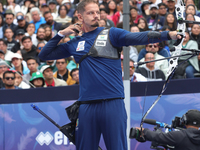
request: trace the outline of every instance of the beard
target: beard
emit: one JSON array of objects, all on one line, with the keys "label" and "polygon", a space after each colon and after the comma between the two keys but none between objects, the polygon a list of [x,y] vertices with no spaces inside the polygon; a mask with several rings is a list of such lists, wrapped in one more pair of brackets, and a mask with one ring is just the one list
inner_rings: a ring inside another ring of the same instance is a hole
[{"label": "beard", "polygon": [[5,84],[6,87],[10,87],[9,88],[14,86],[14,84]]},{"label": "beard", "polygon": [[48,20],[46,23],[46,24],[51,25],[52,25],[53,21],[54,20]]},{"label": "beard", "polygon": [[40,41],[43,41],[45,39],[45,35],[43,38],[38,36],[35,37]]},{"label": "beard", "polygon": [[93,27],[99,27],[99,23],[97,22],[92,25],[90,26]]},{"label": "beard", "polygon": [[151,14],[150,16],[154,19],[155,19],[157,15],[155,14]]}]

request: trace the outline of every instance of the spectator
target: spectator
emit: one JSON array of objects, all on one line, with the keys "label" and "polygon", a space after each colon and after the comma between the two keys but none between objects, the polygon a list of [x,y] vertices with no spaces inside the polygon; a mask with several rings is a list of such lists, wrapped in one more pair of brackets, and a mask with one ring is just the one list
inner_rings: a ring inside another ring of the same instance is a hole
[{"label": "spectator", "polygon": [[[138,61],[143,62],[144,62],[144,58],[146,54],[146,53],[150,52],[153,53],[156,60],[159,59],[165,58],[163,57],[165,56],[160,56],[162,55],[158,54],[159,46],[158,48],[159,43],[153,43],[155,44],[150,44],[146,45],[146,49],[142,49],[139,54],[138,59]],[[168,69],[168,60],[163,60],[161,61],[156,61],[155,63],[155,67],[161,70],[162,70],[166,77]],[[144,66],[146,65],[141,65]]]},{"label": "spectator", "polygon": [[30,80],[30,84],[31,82],[33,86],[34,85],[36,88],[40,87],[44,87],[45,83],[45,81],[42,73],[38,71],[36,73],[35,71],[32,75],[32,78]]},{"label": "spectator", "polygon": [[17,21],[17,17],[20,16],[24,16],[24,14],[20,11],[16,13],[14,18],[13,23],[16,25],[18,25]]},{"label": "spectator", "polygon": [[27,63],[23,64],[22,61],[22,56],[20,54],[16,53],[14,53],[11,60],[13,61],[11,61],[14,67],[12,68],[15,70],[23,73],[23,75],[28,74],[30,72],[26,65],[25,64]]},{"label": "spectator", "polygon": [[149,0],[151,3],[157,5],[163,1],[161,0]]},{"label": "spectator", "polygon": [[197,24],[193,24],[191,30],[190,40],[193,40],[197,42],[198,44],[198,49],[200,49],[200,26]]},{"label": "spectator", "polygon": [[53,31],[52,33],[52,30],[50,26],[48,25],[47,25],[44,27],[45,31],[45,41],[47,41],[47,42],[53,37],[54,33]]},{"label": "spectator", "polygon": [[47,43],[47,41],[45,41],[45,29],[43,27],[39,27],[37,31],[36,38],[36,40],[34,41],[32,41],[35,46],[38,46],[36,45],[40,42],[43,42]]},{"label": "spectator", "polygon": [[102,19],[106,20],[107,26],[110,27],[114,27],[115,26],[112,20],[107,19],[107,16],[108,14],[106,9],[100,9],[100,19]]},{"label": "spectator", "polygon": [[[7,71],[8,69],[7,65],[5,61],[2,61],[2,60],[0,61],[0,88],[3,88],[4,87],[4,83],[3,83],[3,75],[5,71]],[[1,52],[1,51],[0,51]],[[0,54],[1,54],[1,53]]]},{"label": "spectator", "polygon": [[147,20],[144,18],[139,18],[138,21],[137,27],[138,26],[140,30],[140,32],[145,31],[151,30],[148,28]]},{"label": "spectator", "polygon": [[5,8],[3,6],[3,2],[0,2],[0,15],[3,16],[5,15]]},{"label": "spectator", "polygon": [[107,27],[106,20],[102,19],[100,19],[99,22],[99,27]]},{"label": "spectator", "polygon": [[32,78],[32,74],[38,71],[37,67],[38,69],[38,63],[35,57],[28,57],[26,60],[27,66],[30,71],[28,74],[23,75],[23,78],[26,83],[29,84],[30,79]]},{"label": "spectator", "polygon": [[67,7],[68,11],[67,15],[72,18],[75,10],[76,9],[72,8],[72,6],[70,0],[63,0],[62,3],[63,4]]},{"label": "spectator", "polygon": [[74,58],[71,56],[72,57],[67,57],[66,59],[67,65],[67,69],[70,70],[71,70],[78,67],[78,66],[75,62]]},{"label": "spectator", "polygon": [[58,70],[58,71],[55,72],[54,75],[55,78],[61,79],[65,81],[66,81],[67,85],[71,85],[75,84],[75,82],[70,75],[70,72],[67,68],[67,60],[65,59],[60,59],[56,60],[56,66]]},{"label": "spectator", "polygon": [[79,69],[77,68],[75,68],[71,70],[70,75],[75,82],[76,85],[79,85]]},{"label": "spectator", "polygon": [[[195,57],[190,58],[188,61],[183,64],[179,66],[178,67],[176,71],[175,72],[174,77],[177,78],[184,78],[185,74],[186,76],[186,78],[194,78],[194,73],[200,72],[199,71],[198,59],[196,55]],[[196,41],[190,40],[189,33],[190,32],[186,30],[185,35],[186,36],[182,44],[182,48],[189,49],[198,49],[198,45]],[[183,61],[190,57],[191,56],[184,56],[179,58],[178,63],[179,64]],[[192,52],[188,51],[181,51],[181,54],[193,53]]]},{"label": "spectator", "polygon": [[16,31],[19,29],[23,29],[25,33],[26,31],[27,33],[27,28],[29,23],[26,21],[24,15],[20,15],[16,17],[18,25],[16,26],[14,30],[16,36]]},{"label": "spectator", "polygon": [[33,0],[24,0],[23,3],[22,7],[21,5],[21,10],[23,14],[27,14],[28,12],[28,8],[32,1]]},{"label": "spectator", "polygon": [[14,40],[13,37],[14,34],[11,28],[10,29],[9,27],[5,29],[5,31],[4,35],[7,40],[7,50],[11,51],[12,47],[18,42]]},{"label": "spectator", "polygon": [[147,24],[148,22],[149,29],[153,30],[157,30],[162,28],[163,27],[165,18],[161,16],[158,15],[158,6],[154,4],[151,4],[150,7],[150,15],[147,19]]},{"label": "spectator", "polygon": [[1,14],[0,17],[0,38],[3,38],[3,28],[4,22],[4,18]]},{"label": "spectator", "polygon": [[[195,21],[194,15],[190,13],[188,14],[186,14],[186,18],[184,19],[191,21]],[[191,23],[186,23],[186,27],[190,34],[191,31],[191,28],[193,24]]]},{"label": "spectator", "polygon": [[41,12],[41,8],[44,4],[47,5],[47,0],[38,0],[38,4],[37,5]]},{"label": "spectator", "polygon": [[200,17],[196,15],[196,10],[195,5],[191,4],[190,4],[186,6],[186,11],[185,9],[186,14],[189,14],[190,13],[194,15],[195,21],[199,21],[198,22],[200,21]]},{"label": "spectator", "polygon": [[[138,61],[140,61],[142,57],[143,58],[145,56],[148,51],[149,50],[153,53],[157,52],[158,54],[164,57],[169,57],[170,56],[167,50],[165,49],[167,48],[163,48],[167,45],[162,43],[164,42],[159,42],[161,43],[154,43],[153,45],[149,44],[151,45],[146,45],[146,50],[144,49],[141,50],[138,58]],[[148,49],[148,47],[152,48],[152,49]]]},{"label": "spectator", "polygon": [[53,77],[53,71],[51,66],[49,65],[45,65],[39,70],[42,72],[45,79],[45,83],[44,87],[51,87],[62,86],[66,86],[67,84],[66,82],[60,79],[56,78]]},{"label": "spectator", "polygon": [[23,50],[22,39],[25,35],[25,33],[23,29],[18,29],[16,32],[16,37],[15,38],[17,42],[12,48],[11,51],[15,53],[21,50],[22,48]]},{"label": "spectator", "polygon": [[7,10],[5,16],[5,24],[3,26],[3,31],[5,34],[5,29],[9,27],[11,28],[14,33],[14,30],[16,26],[13,22],[14,18],[14,14],[9,10]]},{"label": "spectator", "polygon": [[16,1],[14,0],[6,0],[6,4],[4,8],[8,10],[8,9],[12,11],[13,14],[15,14],[20,10],[20,6],[14,2]]},{"label": "spectator", "polygon": [[5,60],[7,61],[11,61],[11,59],[13,54],[14,53],[8,50],[7,49],[7,41],[2,38],[1,40],[0,38],[0,50],[2,50],[4,52],[5,56]]},{"label": "spectator", "polygon": [[0,62],[3,61],[4,61],[8,64],[10,65],[8,61],[5,61],[5,54],[3,50],[0,50]]},{"label": "spectator", "polygon": [[[149,62],[151,63],[146,63],[146,65],[142,67],[139,67],[136,71],[136,73],[140,73],[142,75],[147,78],[147,81],[158,81],[165,80],[165,78],[166,78],[164,73],[159,69],[155,66],[155,62]],[[145,61],[148,61],[155,60],[154,54],[152,53],[147,53],[145,56]]]},{"label": "spectator", "polygon": [[173,14],[172,13],[168,13],[166,16],[165,23],[164,21],[164,26],[168,26],[169,27],[169,31],[173,31],[177,30],[177,21]]},{"label": "spectator", "polygon": [[57,11],[59,9],[62,4],[62,1],[64,0],[56,0],[57,4],[56,9],[57,7]]},{"label": "spectator", "polygon": [[167,13],[167,5],[164,3],[159,3],[158,6],[159,7],[158,11],[158,15],[165,17],[166,17]]},{"label": "spectator", "polygon": [[30,10],[35,7],[36,7],[35,3],[33,2],[31,2],[28,7],[28,11],[25,15],[25,20],[30,23],[30,21],[34,20],[32,18],[32,14],[31,16]]},{"label": "spectator", "polygon": [[[135,47],[137,50],[137,56],[138,58],[138,53],[143,49],[145,48],[145,45],[135,45],[130,47]],[[135,25],[134,25],[130,27],[130,32],[140,32],[139,27]]]},{"label": "spectator", "polygon": [[20,88],[25,89],[29,89],[30,87],[30,85],[24,82],[22,77],[22,73],[18,71],[15,73],[15,84],[14,85]]},{"label": "spectator", "polygon": [[114,14],[113,19],[112,19],[115,25],[116,26],[119,22],[123,22],[123,1],[120,1],[118,5],[119,6],[119,10]]},{"label": "spectator", "polygon": [[150,15],[149,8],[150,5],[152,3],[148,1],[143,1],[142,5],[141,6],[141,13],[144,18],[146,18]]},{"label": "spectator", "polygon": [[59,16],[56,18],[55,19],[56,22],[63,24],[63,25],[67,23],[71,23],[72,18],[68,16],[67,17],[68,10],[66,6],[67,5],[61,5],[59,8],[58,12]]},{"label": "spectator", "polygon": [[174,14],[175,18],[176,16],[175,7],[176,1],[174,0],[167,0],[167,4],[168,8],[167,12],[170,13]]},{"label": "spectator", "polygon": [[44,62],[46,63],[41,64],[38,68],[40,71],[41,69],[44,65],[50,65],[53,70],[53,74],[54,73],[58,70],[56,66],[56,60],[48,60],[46,61]]},{"label": "spectator", "polygon": [[133,25],[138,23],[138,19],[143,17],[143,16],[138,14],[138,9],[135,7],[131,7],[130,10],[130,24]]},{"label": "spectator", "polygon": [[141,11],[141,7],[142,3],[140,1],[136,0],[129,0],[129,4],[131,8],[132,7],[138,8],[138,13],[142,12]]},{"label": "spectator", "polygon": [[129,63],[130,70],[129,68],[130,72],[130,81],[133,82],[146,82],[147,80],[144,76],[139,73],[137,73],[135,72],[134,61],[130,60]]},{"label": "spectator", "polygon": [[31,37],[29,36],[24,36],[22,39],[22,44],[24,48],[21,50],[21,53],[24,60],[28,59],[26,58],[33,56],[31,57],[36,57],[37,53],[36,50],[36,46],[34,45],[33,44],[31,40]]},{"label": "spectator", "polygon": [[39,42],[37,46],[36,53],[37,51],[36,58],[36,59],[39,65],[43,64],[46,62],[42,60],[38,57],[38,56],[41,51],[45,45],[45,42]]},{"label": "spectator", "polygon": [[40,9],[41,12],[43,17],[44,17],[44,13],[48,11],[50,11],[50,9],[46,3],[42,4],[42,5]]},{"label": "spectator", "polygon": [[57,34],[58,30],[59,31],[62,24],[58,23],[57,22],[53,20],[53,17],[51,13],[49,12],[45,12],[44,15],[45,20],[47,25],[49,25],[54,33]]},{"label": "spectator", "polygon": [[4,87],[3,80],[3,73],[9,69],[8,66],[8,61],[7,63],[4,59],[4,55],[5,55],[3,51],[1,49],[0,51],[0,88]]},{"label": "spectator", "polygon": [[25,36],[30,36],[32,40],[32,41],[36,41],[35,27],[36,26],[32,23],[30,23],[29,25],[28,23],[27,29],[27,33],[26,31]]},{"label": "spectator", "polygon": [[168,9],[168,0],[162,0],[162,4],[163,2],[167,7]]},{"label": "spectator", "polygon": [[10,70],[8,70],[4,72],[3,77],[3,82],[5,86],[6,87],[0,88],[3,89],[21,89],[13,84],[15,84],[15,72]]},{"label": "spectator", "polygon": [[100,4],[99,5],[99,9],[107,9],[108,5],[107,7],[107,2],[104,2],[104,1]]},{"label": "spectator", "polygon": [[[185,0],[184,2],[185,2],[185,6],[187,7],[189,4],[192,4],[195,5],[194,0]],[[196,7],[196,6],[195,6]],[[196,9],[196,8],[195,9]]]},{"label": "spectator", "polygon": [[57,4],[55,0],[49,0],[48,3],[48,7],[50,8],[50,12],[53,18],[53,20],[58,17],[58,12],[57,7],[56,9]]},{"label": "spectator", "polygon": [[35,7],[33,8],[32,8],[30,12],[33,20],[31,21],[30,22],[30,23],[34,23],[35,27],[35,33],[36,33],[38,29],[41,24],[45,24],[46,22],[44,18],[42,17],[40,17],[41,12],[40,12],[39,8]]}]

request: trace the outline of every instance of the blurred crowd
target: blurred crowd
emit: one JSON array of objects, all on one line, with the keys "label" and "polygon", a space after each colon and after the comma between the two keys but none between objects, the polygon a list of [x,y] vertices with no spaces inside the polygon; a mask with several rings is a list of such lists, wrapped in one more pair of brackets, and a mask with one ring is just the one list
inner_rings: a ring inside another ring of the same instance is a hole
[{"label": "blurred crowd", "polygon": [[[37,56],[48,41],[61,30],[69,26],[78,22],[76,7],[80,0],[5,0],[5,2],[0,1],[0,88],[4,89],[44,87],[74,85],[79,84],[79,64],[76,63],[73,57],[63,59],[43,61]],[[175,11],[177,0],[129,0],[130,9],[129,14],[129,18],[130,32],[144,32],[152,30],[157,31],[175,31],[177,28],[176,12]],[[169,65],[168,63],[169,59],[149,63],[139,66],[134,66],[134,62],[151,61],[149,60],[160,59],[171,56],[172,52],[170,50],[176,41],[171,40],[163,42],[145,45],[136,45],[130,46],[130,61],[129,65],[130,69],[130,81],[133,82],[166,80]],[[104,27],[112,27],[123,28],[123,1],[119,0],[94,0],[99,4],[100,14],[99,26]],[[173,79],[195,78],[200,77],[200,55],[196,55],[178,67],[174,75]],[[191,23],[186,23],[185,39],[181,47],[189,49],[200,49],[200,28],[199,24]],[[185,6],[184,16],[186,20],[200,22],[200,13],[197,8],[199,4],[195,4],[194,0],[184,0]],[[76,36],[72,34],[63,38],[58,44],[65,43]],[[178,64],[184,62],[189,56],[179,57]],[[122,69],[122,79],[123,77],[123,51],[121,55]],[[184,51],[181,54],[193,53],[189,51]]]}]

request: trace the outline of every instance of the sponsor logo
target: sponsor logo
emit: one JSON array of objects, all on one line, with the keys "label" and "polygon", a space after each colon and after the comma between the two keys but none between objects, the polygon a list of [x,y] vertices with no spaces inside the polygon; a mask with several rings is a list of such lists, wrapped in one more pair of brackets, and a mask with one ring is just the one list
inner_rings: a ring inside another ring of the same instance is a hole
[{"label": "sponsor logo", "polygon": [[108,36],[106,35],[99,35],[97,39],[98,40],[107,40]]},{"label": "sponsor logo", "polygon": [[45,133],[45,134],[42,132],[41,131],[37,137],[36,136],[36,141],[42,146],[44,144],[48,145],[52,142],[53,138],[51,134],[48,132]]},{"label": "sponsor logo", "polygon": [[106,41],[96,41],[96,46],[106,46]]},{"label": "sponsor logo", "polygon": [[36,140],[41,146],[45,144],[48,146],[50,144],[54,141],[54,144],[57,145],[73,145],[73,143],[71,142],[69,142],[68,138],[60,131],[56,131],[53,136],[47,131],[45,134],[42,132],[40,132],[36,138]]},{"label": "sponsor logo", "polygon": [[79,42],[77,47],[76,50],[77,51],[83,51],[84,49],[85,41],[80,41],[82,42]]}]

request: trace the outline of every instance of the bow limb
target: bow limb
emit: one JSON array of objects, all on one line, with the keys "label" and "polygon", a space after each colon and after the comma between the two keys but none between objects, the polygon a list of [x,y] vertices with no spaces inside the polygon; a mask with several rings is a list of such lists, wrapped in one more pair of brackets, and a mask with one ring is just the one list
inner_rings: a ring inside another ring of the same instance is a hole
[{"label": "bow limb", "polygon": [[[180,20],[185,20],[184,15],[185,8],[184,4],[182,0],[177,0],[176,8],[175,9],[176,15],[178,22],[177,31],[177,35],[180,35],[181,37],[181,39],[178,39],[174,45],[175,50],[176,51],[172,52],[172,56],[180,55],[183,41],[184,41],[185,35],[185,31],[186,27],[185,23]],[[178,64],[178,58],[173,58],[169,60],[169,69],[167,73],[167,77],[174,71],[175,71],[176,68]]]},{"label": "bow limb", "polygon": [[[177,57],[175,58],[171,58],[169,61],[169,69],[167,73],[167,79],[158,97],[157,98],[150,107],[142,118],[140,126],[142,129],[144,121],[145,120],[147,116],[153,108],[157,103],[166,89],[168,84],[174,73],[178,65],[178,59]],[[180,55],[182,47],[182,44],[184,40],[185,36],[185,32],[186,26],[184,22],[178,21],[177,31],[177,35],[180,35],[181,37],[181,39],[177,39],[176,43],[174,45],[175,50],[176,51],[172,52],[172,56],[175,56]],[[177,20],[185,20],[184,15],[185,8],[184,4],[182,0],[177,0],[176,9],[175,8]]]}]

